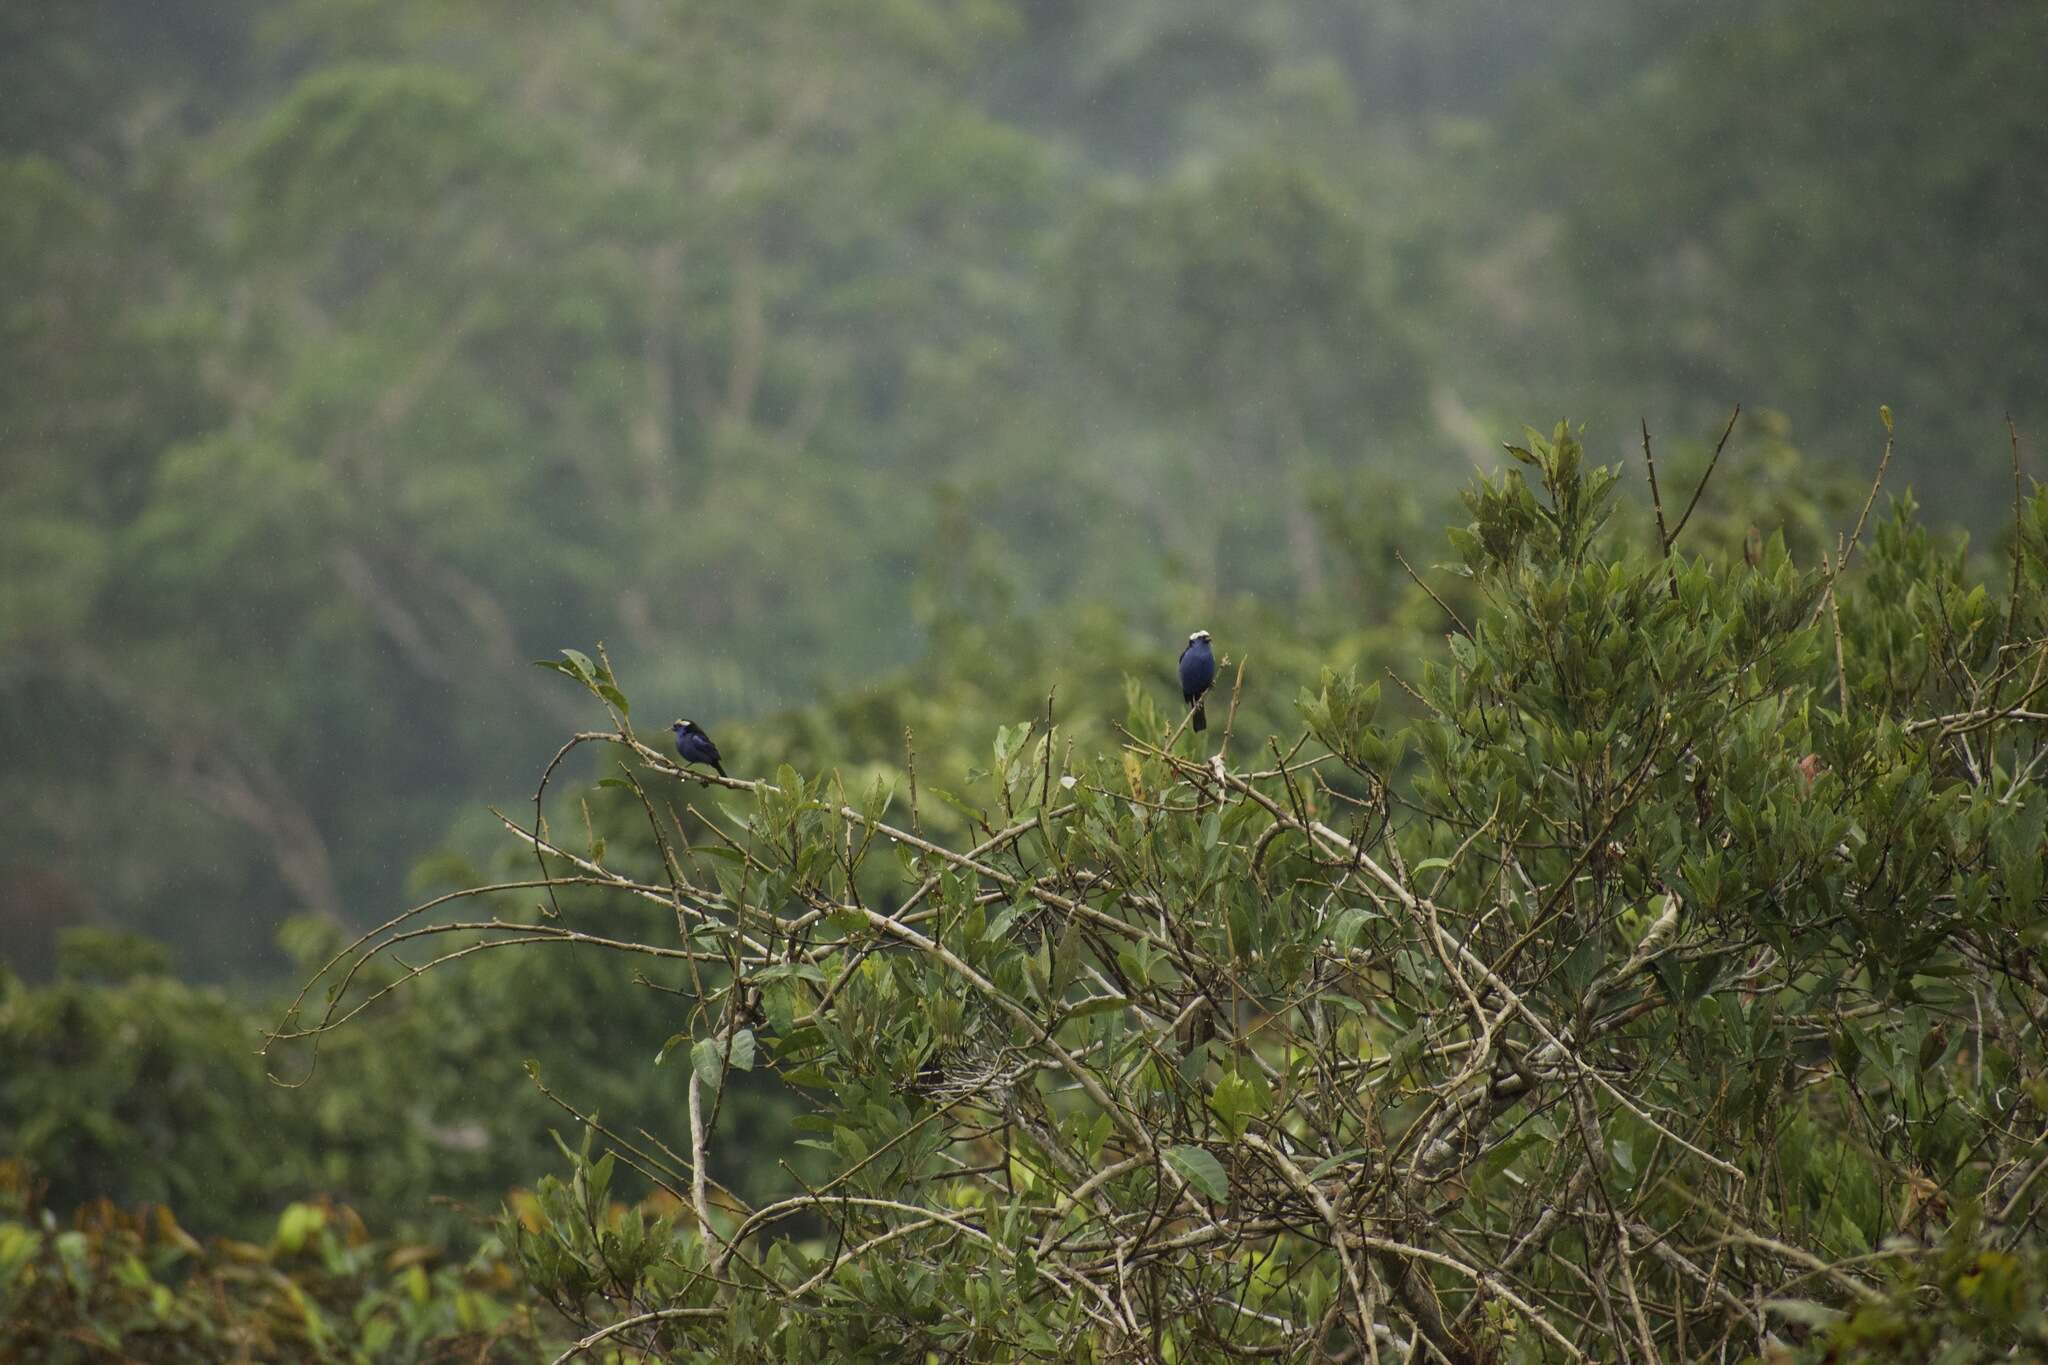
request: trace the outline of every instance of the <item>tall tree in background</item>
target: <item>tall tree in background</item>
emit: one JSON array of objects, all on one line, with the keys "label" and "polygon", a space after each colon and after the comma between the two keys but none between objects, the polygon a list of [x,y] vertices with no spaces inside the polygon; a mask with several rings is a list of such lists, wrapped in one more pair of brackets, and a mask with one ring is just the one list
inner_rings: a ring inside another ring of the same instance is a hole
[{"label": "tall tree in background", "polygon": [[1255,583],[1244,570],[1260,558],[1249,547],[1274,535],[1263,513],[1278,512],[1297,594],[1313,597],[1323,589],[1322,554],[1308,510],[1306,474],[1320,462],[1367,452],[1392,430],[1413,430],[1424,380],[1390,300],[1392,267],[1352,208],[1325,182],[1300,166],[1258,159],[1127,198],[1107,199],[1081,221],[1070,242],[1068,325],[1077,348],[1114,388],[1141,401],[1190,453],[1180,467],[1185,492],[1173,507],[1174,534],[1210,593],[1241,591]]}]

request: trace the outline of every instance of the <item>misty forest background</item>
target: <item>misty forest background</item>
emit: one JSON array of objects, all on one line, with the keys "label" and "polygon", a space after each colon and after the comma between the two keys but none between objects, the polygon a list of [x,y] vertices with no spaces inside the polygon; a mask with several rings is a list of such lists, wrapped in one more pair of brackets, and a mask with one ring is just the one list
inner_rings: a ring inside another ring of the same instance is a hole
[{"label": "misty forest background", "polygon": [[[341,934],[512,861],[489,806],[515,812],[563,736],[602,717],[536,660],[602,640],[644,727],[691,715],[716,734],[733,772],[901,773],[911,733],[921,782],[958,787],[1000,725],[1056,710],[1080,746],[1112,747],[1127,675],[1167,700],[1178,642],[1199,625],[1247,667],[1244,729],[1286,733],[1290,698],[1325,664],[1398,671],[1444,629],[1394,554],[1430,577],[1462,487],[1528,422],[1583,421],[1592,458],[1640,469],[1641,418],[1686,488],[1736,401],[1745,408],[1694,535],[1731,548],[1756,524],[1810,564],[1864,497],[1891,406],[1899,434],[1886,491],[1912,486],[1929,520],[1995,554],[2011,511],[2010,413],[2026,460],[2048,421],[2048,287],[2038,210],[2048,195],[2048,11],[2026,4],[1413,0],[914,0],[500,5],[104,1],[0,8],[0,979],[0,1108],[0,1154],[26,1157],[58,1209],[94,1196],[168,1200],[195,1231],[258,1235],[290,1200],[331,1193],[380,1229],[463,1245],[507,1190],[547,1168],[562,1115],[519,1074],[529,1056],[608,1115],[674,1112],[677,1076],[648,1067],[676,1009],[614,962],[566,952],[503,956],[439,976],[329,1048],[306,1089],[270,1086],[253,1047],[283,993]],[[735,1098],[766,1141],[736,1188],[766,1188],[785,1146],[772,1093]]]}]

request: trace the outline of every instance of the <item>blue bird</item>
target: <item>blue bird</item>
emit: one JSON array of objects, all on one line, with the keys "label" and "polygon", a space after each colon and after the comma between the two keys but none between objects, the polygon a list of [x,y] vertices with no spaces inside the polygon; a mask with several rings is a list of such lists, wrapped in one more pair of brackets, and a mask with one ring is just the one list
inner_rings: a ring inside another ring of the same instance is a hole
[{"label": "blue bird", "polygon": [[1206,730],[1206,718],[1202,698],[1214,682],[1217,666],[1210,642],[1210,634],[1205,630],[1197,630],[1190,635],[1179,659],[1179,676],[1184,696],[1184,704],[1192,708],[1192,729],[1198,732]]},{"label": "blue bird", "polygon": [[685,764],[699,763],[711,765],[721,777],[729,776],[722,767],[720,751],[708,734],[693,721],[680,719],[671,723],[677,751]]}]

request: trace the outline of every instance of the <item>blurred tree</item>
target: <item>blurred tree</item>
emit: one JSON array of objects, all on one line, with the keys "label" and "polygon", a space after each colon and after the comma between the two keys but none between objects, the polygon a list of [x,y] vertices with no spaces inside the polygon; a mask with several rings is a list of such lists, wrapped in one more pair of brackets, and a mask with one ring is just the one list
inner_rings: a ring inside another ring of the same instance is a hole
[{"label": "blurred tree", "polygon": [[2048,426],[2039,380],[2048,356],[2041,274],[2022,264],[2039,255],[2030,213],[2048,191],[2048,97],[2030,73],[2048,38],[2048,16],[2039,7],[1985,2],[1942,12],[1909,3],[1830,2],[1771,8],[1649,52],[1623,82],[1548,93],[1533,109],[1521,198],[1556,214],[1534,283],[1544,303],[1504,337],[1539,392],[1595,389],[1627,403],[1614,426],[1645,410],[1704,426],[1732,399],[1764,400],[1831,438],[1820,454],[1864,460],[1868,416],[1882,400],[1899,411],[1904,444],[1937,511],[1995,524],[2006,500],[2006,411],[2035,436]]},{"label": "blurred tree", "polygon": [[[747,4],[695,9],[690,20],[621,5],[557,23],[506,23],[478,42],[476,12],[366,5],[340,30],[315,6],[272,14],[258,46],[284,88],[171,164],[163,221],[142,222],[36,158],[12,163],[7,267],[32,285],[8,312],[10,346],[55,370],[12,375],[0,401],[36,419],[11,429],[6,481],[27,512],[8,541],[0,727],[29,759],[6,776],[31,813],[9,853],[60,869],[100,861],[95,892],[128,922],[165,930],[200,898],[339,911],[403,867],[335,853],[434,838],[459,792],[494,787],[525,767],[520,744],[566,718],[525,662],[539,642],[602,627],[647,675],[684,680],[701,713],[760,708],[809,694],[829,657],[855,670],[902,652],[915,630],[881,579],[850,603],[803,590],[850,560],[911,561],[918,518],[900,515],[903,485],[872,476],[885,460],[903,480],[955,459],[971,396],[1017,372],[1018,266],[1043,211],[1043,158],[1028,141],[983,121],[955,93],[979,42],[1001,29],[1001,11],[933,5],[857,17],[829,4],[765,15]],[[178,936],[206,960],[252,964],[249,935],[213,921]],[[109,793],[80,784],[80,760],[121,780],[112,854],[88,812]],[[180,887],[148,865],[182,847]]]},{"label": "blurred tree", "polygon": [[192,1208],[204,1223],[208,1211],[228,1209],[235,1220],[269,1208],[291,1193],[290,1165],[265,1145],[288,1136],[263,1121],[277,1109],[254,1059],[248,1018],[214,991],[189,987],[164,976],[169,956],[159,945],[97,930],[72,930],[62,944],[57,985],[32,991],[10,975],[0,976],[0,1033],[12,1063],[0,1079],[0,1151],[37,1166],[56,1205],[68,1211],[99,1195]]},{"label": "blurred tree", "polygon": [[[1416,357],[1387,303],[1388,272],[1358,216],[1328,184],[1300,166],[1259,160],[1232,164],[1208,176],[1101,203],[1078,225],[1069,244],[1069,327],[1077,349],[1108,383],[1144,403],[1196,454],[1181,465],[1169,533],[1208,592],[1272,586],[1249,573],[1274,558],[1259,545],[1284,542],[1297,596],[1312,597],[1323,588],[1322,553],[1302,486],[1310,461],[1353,456],[1389,429],[1411,428],[1421,408],[1423,383]],[[1267,518],[1244,519],[1246,506],[1280,513],[1281,535]]]},{"label": "blurred tree", "polygon": [[0,1160],[0,1355],[43,1365],[94,1365],[111,1359],[155,1365],[226,1359],[375,1363],[457,1359],[491,1365],[539,1361],[549,1316],[528,1301],[499,1248],[488,1247],[466,1262],[447,1261],[431,1246],[373,1241],[355,1210],[323,1200],[290,1203],[256,1242],[199,1242],[161,1205],[122,1209],[103,1200],[79,1211],[69,1227],[60,1226],[44,1206],[33,1167]]}]

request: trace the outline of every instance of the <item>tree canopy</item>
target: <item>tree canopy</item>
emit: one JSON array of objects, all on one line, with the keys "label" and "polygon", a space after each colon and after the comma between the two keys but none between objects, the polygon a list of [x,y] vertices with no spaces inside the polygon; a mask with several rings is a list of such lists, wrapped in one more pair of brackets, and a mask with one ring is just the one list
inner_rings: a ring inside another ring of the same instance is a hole
[{"label": "tree canopy", "polygon": [[[696,1358],[1176,1358],[1685,1359],[1722,1354],[1987,1359],[2041,1346],[2038,1116],[2048,1078],[2038,1027],[2044,862],[2040,695],[2048,683],[2048,493],[2026,500],[2008,578],[1986,583],[1874,487],[1838,548],[1796,564],[1783,535],[1689,553],[1686,506],[1659,503],[1654,528],[1613,526],[1619,480],[1562,424],[1510,449],[1520,468],[1473,484],[1451,546],[1467,605],[1414,679],[1406,714],[1382,715],[1380,686],[1334,670],[1298,697],[1299,730],[1268,739],[1242,727],[1240,672],[1219,682],[1213,750],[1135,680],[1115,752],[1084,753],[1048,718],[1001,729],[970,792],[781,770],[766,780],[687,774],[639,737],[607,657],[568,650],[557,666],[606,716],[570,743],[610,749],[602,803],[570,821],[544,781],[535,822],[507,822],[531,871],[400,915],[333,958],[287,1015],[280,1043],[336,1030],[406,981],[361,985],[358,974],[398,951],[431,975],[477,955],[579,944],[627,954],[685,1005],[653,1064],[687,1070],[687,1102],[663,1129],[624,1130],[588,1114],[589,1140],[500,1233],[537,1291],[597,1348]],[[761,1071],[779,1077],[823,1166],[772,1199],[744,1196],[719,1177],[727,1098]],[[615,1209],[612,1183],[628,1168],[667,1197],[657,1215]],[[632,905],[661,907],[659,934],[621,936]]]}]

